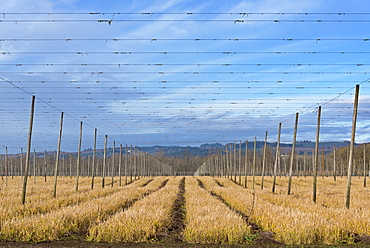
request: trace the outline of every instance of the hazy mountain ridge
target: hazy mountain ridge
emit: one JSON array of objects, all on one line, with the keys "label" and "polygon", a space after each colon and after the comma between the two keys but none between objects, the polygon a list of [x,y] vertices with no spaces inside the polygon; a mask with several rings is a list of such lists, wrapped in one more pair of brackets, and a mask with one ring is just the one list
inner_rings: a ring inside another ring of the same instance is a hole
[{"label": "hazy mountain ridge", "polygon": [[[223,144],[219,143],[213,143],[209,144],[203,144],[198,147],[190,146],[164,146],[158,145],[152,146],[136,147],[132,147],[133,152],[135,150],[144,152],[153,155],[161,154],[161,155],[173,157],[180,156],[186,152],[191,154],[191,156],[201,156],[203,157],[217,153],[221,150],[225,150],[227,145],[228,149],[234,147],[234,143]],[[320,142],[319,147],[320,151],[323,147],[326,152],[333,152],[334,146],[339,147],[349,146],[350,142],[348,141],[337,142],[333,141],[334,142]],[[296,144],[296,152],[299,153],[306,152],[310,153],[315,147],[315,142],[307,141],[298,141]],[[291,143],[280,143],[281,152],[284,154],[290,152],[292,145]],[[93,149],[89,148],[81,151],[81,156],[93,156]],[[261,151],[263,149],[264,143],[263,141],[257,141],[256,144],[257,151]],[[97,157],[102,157],[105,150],[100,148],[96,150]],[[267,142],[267,145],[274,150],[277,144],[276,142]],[[248,149],[253,151],[254,147],[254,141],[248,143]],[[113,148],[109,147],[107,150],[107,156],[112,156],[113,152]],[[45,152],[37,151],[35,155],[42,157]],[[77,152],[61,152],[64,154],[72,154],[73,156],[77,155]],[[47,151],[47,155],[54,155],[56,151]],[[115,147],[115,154],[119,154],[119,147]],[[237,149],[239,149],[240,143],[236,142],[235,144]],[[123,147],[122,152],[124,154],[126,154],[126,147]],[[246,143],[244,142],[241,147],[245,150]],[[127,153],[131,152],[130,151],[130,147],[127,148]]]}]

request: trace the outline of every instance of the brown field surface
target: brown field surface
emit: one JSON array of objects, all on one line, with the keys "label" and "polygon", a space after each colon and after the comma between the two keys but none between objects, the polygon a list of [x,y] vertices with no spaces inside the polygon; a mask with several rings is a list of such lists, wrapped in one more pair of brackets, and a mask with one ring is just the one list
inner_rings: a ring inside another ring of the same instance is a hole
[{"label": "brown field surface", "polygon": [[[96,177],[95,188],[91,190],[91,178],[80,178],[79,191],[75,191],[75,178],[65,177],[58,179],[58,196],[53,198],[53,181],[51,177],[45,182],[43,176],[29,179],[25,206],[21,204],[21,181],[19,177],[8,178],[8,185],[1,179],[0,184],[0,247],[88,247],[92,246],[101,247],[179,247],[238,247],[242,246],[253,247],[270,246],[274,247],[304,245],[314,247],[321,247],[326,245],[363,247],[369,244],[370,226],[370,189],[363,186],[363,178],[354,177],[352,181],[351,209],[345,209],[345,194],[346,178],[319,177],[318,183],[317,203],[312,202],[312,177],[293,177],[292,194],[287,196],[288,178],[278,176],[276,194],[271,193],[272,177],[265,177],[264,189],[261,189],[261,177],[255,177],[254,190],[251,176],[246,188],[231,180],[223,177],[164,177],[142,178],[121,187],[108,185],[102,188],[100,179]],[[244,183],[245,178],[241,177],[240,181]]]}]

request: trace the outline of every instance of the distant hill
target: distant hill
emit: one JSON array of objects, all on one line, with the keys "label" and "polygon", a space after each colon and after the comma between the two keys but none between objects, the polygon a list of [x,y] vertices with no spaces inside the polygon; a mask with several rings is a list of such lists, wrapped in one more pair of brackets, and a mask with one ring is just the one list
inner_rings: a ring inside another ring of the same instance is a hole
[{"label": "distant hill", "polygon": [[[231,143],[223,145],[219,143],[215,143],[211,144],[203,144],[198,147],[192,147],[188,146],[184,147],[180,146],[160,146],[140,147],[141,150],[150,154],[155,154],[162,153],[166,156],[181,156],[185,151],[189,151],[191,155],[196,156],[207,156],[216,153],[221,150],[225,150],[226,146],[230,147],[234,147],[234,143]],[[350,142],[348,140],[343,142],[320,142],[319,146],[320,150],[324,148],[325,153],[329,153],[334,150],[334,146],[338,147],[349,146]],[[297,153],[301,153],[306,152],[311,153],[315,146],[316,142],[304,141],[300,141],[296,143],[296,149]],[[292,144],[284,143],[280,144],[281,151],[284,155],[291,151]],[[257,141],[256,144],[257,151],[261,151],[263,149],[264,143],[263,141]],[[253,150],[254,148],[254,142],[248,142],[248,149]],[[273,149],[275,149],[277,144],[276,142],[270,143],[266,143]],[[245,149],[246,143],[244,142],[241,147],[244,151]],[[240,143],[236,142],[236,146],[239,150]]]},{"label": "distant hill", "polygon": [[[175,157],[181,157],[185,152],[193,156],[198,156],[203,157],[211,155],[226,149],[226,145],[230,150],[230,147],[234,147],[234,143],[229,143],[224,145],[219,143],[212,143],[210,144],[203,144],[198,147],[188,146],[157,146],[133,147],[132,150],[136,149],[140,150],[149,154],[155,155],[160,154],[164,156]],[[303,154],[304,152],[311,153],[315,146],[315,142],[307,141],[298,141],[296,144],[296,150],[298,154]],[[326,154],[333,151],[334,146],[339,147],[349,146],[350,142],[348,141],[344,141],[342,142],[320,142],[320,152],[323,147]],[[282,154],[289,154],[291,150],[292,144],[286,143],[281,143],[280,146]],[[81,156],[93,156],[93,149],[87,149],[81,152]],[[264,141],[256,141],[256,147],[258,152],[262,151],[264,145]],[[97,149],[97,157],[103,157],[104,149]],[[269,147],[274,150],[275,150],[277,144],[276,142],[268,143]],[[253,151],[254,147],[254,141],[248,143],[248,149]],[[107,148],[107,156],[111,156],[113,152],[113,148]],[[40,157],[43,157],[44,153],[39,151],[35,154]],[[47,155],[54,155],[56,151],[47,151]],[[119,152],[119,147],[116,147],[115,152],[117,155]],[[67,153],[68,154],[72,154],[73,156],[77,156],[77,152]],[[235,144],[237,149],[239,149],[240,143],[238,142]],[[245,150],[246,143],[244,142],[241,147]],[[126,154],[126,149],[127,148],[123,147],[123,153]],[[128,149],[128,154],[130,151],[130,146]],[[65,152],[62,154],[66,154]]]}]

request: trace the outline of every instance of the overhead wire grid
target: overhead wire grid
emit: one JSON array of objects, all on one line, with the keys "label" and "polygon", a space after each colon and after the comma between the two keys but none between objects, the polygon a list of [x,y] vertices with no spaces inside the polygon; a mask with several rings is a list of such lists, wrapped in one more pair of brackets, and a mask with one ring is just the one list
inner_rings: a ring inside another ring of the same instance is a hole
[{"label": "overhead wire grid", "polygon": [[367,58],[369,38],[364,31],[368,25],[370,13],[99,13],[92,13],[3,13],[0,22],[3,31],[0,38],[0,75],[1,79],[0,124],[2,135],[1,146],[7,146],[15,152],[26,146],[31,94],[37,97],[33,147],[38,150],[54,150],[56,146],[60,111],[66,112],[63,142],[63,150],[76,151],[80,120],[84,123],[83,149],[92,147],[93,129],[97,127],[100,137],[98,146],[102,147],[103,134],[109,135],[109,140],[125,144],[148,145],[197,145],[216,142],[224,143],[247,139],[252,140],[254,136],[262,140],[266,129],[270,132],[269,140],[274,141],[279,121],[283,123],[283,142],[291,142],[295,112],[300,112],[298,140],[314,140],[316,107],[323,105],[322,136],[323,140],[349,140],[354,86],[360,83],[359,140],[366,141],[369,136],[365,121],[369,114],[367,95],[370,69]]}]

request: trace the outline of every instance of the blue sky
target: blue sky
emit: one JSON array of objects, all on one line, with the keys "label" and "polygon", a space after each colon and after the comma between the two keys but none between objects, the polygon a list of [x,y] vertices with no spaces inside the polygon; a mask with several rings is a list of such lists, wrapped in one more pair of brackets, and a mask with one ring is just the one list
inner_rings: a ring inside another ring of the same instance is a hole
[{"label": "blue sky", "polygon": [[79,122],[83,121],[83,150],[92,146],[94,128],[99,129],[98,146],[102,148],[104,135],[108,135],[110,147],[115,143],[143,146],[166,145],[197,146],[204,143],[224,143],[243,140],[263,139],[265,131],[269,130],[269,141],[275,141],[278,123],[283,122],[282,141],[291,143],[295,112],[300,112],[297,140],[315,140],[317,106],[323,105],[321,141],[350,140],[354,86],[361,83],[357,135],[356,142],[367,142],[369,138],[369,92],[370,64],[369,60],[370,18],[370,3],[364,0],[346,1],[324,1],[320,0],[300,1],[275,0],[195,1],[166,0],[158,1],[100,1],[0,0],[1,11],[0,34],[0,127],[2,131],[0,150],[7,146],[14,152],[26,147],[31,93],[37,97],[32,150],[56,150],[60,111],[66,114],[63,131],[62,150],[72,151],[77,149]]}]

